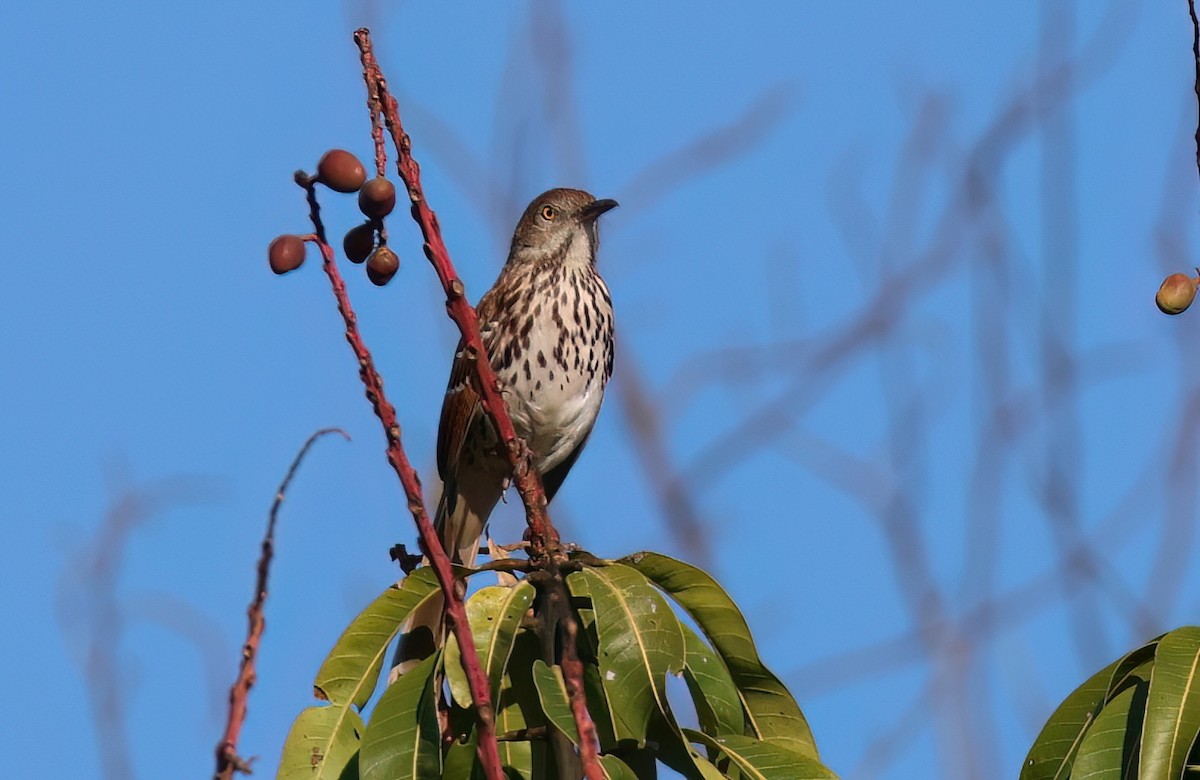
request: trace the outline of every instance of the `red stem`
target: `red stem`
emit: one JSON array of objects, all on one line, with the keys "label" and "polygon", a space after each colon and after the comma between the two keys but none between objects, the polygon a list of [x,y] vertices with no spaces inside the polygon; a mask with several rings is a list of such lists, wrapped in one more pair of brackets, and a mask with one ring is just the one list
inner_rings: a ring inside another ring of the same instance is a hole
[{"label": "red stem", "polygon": [[514,480],[525,507],[527,522],[530,528],[532,552],[534,557],[558,551],[560,539],[546,512],[547,503],[538,473],[531,466],[531,456],[523,442],[517,435],[502,398],[502,384],[493,370],[482,342],[475,310],[466,299],[464,286],[453,266],[441,235],[436,216],[426,201],[421,184],[419,166],[411,154],[411,142],[399,119],[397,102],[388,90],[386,81],[373,54],[369,32],[364,28],[355,32],[354,39],[360,50],[364,76],[368,91],[375,99],[369,102],[373,108],[379,106],[397,151],[397,172],[406,187],[412,206],[411,212],[422,233],[425,253],[433,266],[444,289],[448,314],[458,327],[466,354],[473,354],[481,402],[504,444],[503,449],[513,468]]},{"label": "red stem", "polygon": [[445,597],[445,608],[449,624],[458,641],[478,719],[477,744],[481,764],[489,780],[504,780],[494,729],[495,716],[490,694],[490,681],[481,666],[470,629],[462,597],[456,585],[454,572],[426,510],[419,477],[403,449],[399,424],[394,407],[386,398],[381,378],[374,366],[371,354],[361,339],[343,280],[337,268],[333,249],[327,242],[315,195],[315,187],[310,178],[297,173],[297,181],[306,187],[315,234],[304,238],[315,243],[321,251],[324,269],[329,279],[346,327],[346,338],[355,354],[367,397],[383,426],[387,444],[387,458],[400,480],[412,515],[417,525],[422,550],[428,559]]},{"label": "red stem", "polygon": [[[436,215],[429,206],[422,189],[419,166],[412,155],[411,142],[400,121],[397,102],[388,89],[386,80],[373,53],[369,30],[361,27],[353,36],[360,53],[371,111],[381,111],[397,152],[397,171],[406,188],[412,205],[411,214],[422,232],[425,254],[433,266],[445,292],[447,312],[459,329],[464,354],[473,355],[481,402],[504,445],[503,450],[513,468],[514,480],[525,509],[529,529],[530,557],[551,574],[558,587],[563,587],[560,566],[562,553],[560,538],[546,511],[547,502],[539,474],[532,466],[531,453],[516,433],[502,396],[503,383],[496,376],[482,342],[476,312],[465,297],[465,288],[452,263],[441,235]],[[563,667],[564,677],[581,742],[581,760],[588,780],[604,780],[605,776],[597,758],[598,742],[595,726],[587,710],[584,694],[582,664],[574,653],[575,620],[570,615],[563,626],[567,633],[565,648],[570,650],[570,661],[564,656]],[[476,670],[470,667],[468,654],[463,652],[463,664],[469,681]],[[485,748],[481,739],[478,747],[482,757]],[[377,144],[377,166],[381,163]],[[373,131],[377,124],[373,114]]]},{"label": "red stem", "polygon": [[[599,762],[598,755],[599,740],[595,724],[588,711],[583,680],[584,671],[583,664],[577,655],[576,642],[578,623],[572,610],[568,608],[561,621],[564,633],[561,666],[574,720],[579,734],[580,759],[587,780],[606,780],[606,776]],[[563,590],[563,597],[569,599],[565,586],[560,578],[554,584]]]}]

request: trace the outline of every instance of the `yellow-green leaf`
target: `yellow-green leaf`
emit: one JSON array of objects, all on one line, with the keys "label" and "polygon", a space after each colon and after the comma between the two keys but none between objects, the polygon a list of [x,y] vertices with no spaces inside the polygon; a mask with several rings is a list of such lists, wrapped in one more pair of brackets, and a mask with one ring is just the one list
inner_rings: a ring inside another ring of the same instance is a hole
[{"label": "yellow-green leaf", "polygon": [[450,745],[447,751],[441,777],[454,779],[469,780],[477,771],[477,746],[475,733],[473,729],[469,738],[466,742],[456,741]]},{"label": "yellow-green leaf", "polygon": [[359,750],[363,727],[360,715],[350,706],[327,705],[307,707],[294,721],[285,741],[276,780],[337,780]]},{"label": "yellow-green leaf", "polygon": [[837,776],[813,757],[799,754],[778,745],[751,737],[736,735],[715,738],[698,731],[684,729],[685,733],[689,739],[718,751],[728,757],[746,780],[837,780]]},{"label": "yellow-green leaf", "polygon": [[353,704],[361,710],[373,693],[389,645],[398,632],[404,620],[413,609],[440,589],[431,569],[427,567],[416,570],[397,585],[390,587],[352,621],[339,638],[318,671],[314,685],[317,696],[337,705]]},{"label": "yellow-green leaf", "polygon": [[[517,732],[523,729],[542,727],[547,725],[533,678],[533,665],[540,661],[540,642],[533,632],[523,631],[518,633],[511,653],[507,671],[497,698],[496,728],[498,733]],[[501,764],[510,770],[508,775],[528,780],[540,780],[546,777],[546,739],[535,740],[503,741],[499,743]]]},{"label": "yellow-green leaf", "polygon": [[440,651],[423,660],[388,687],[376,705],[363,737],[359,763],[361,780],[422,780],[441,776],[441,754],[434,672],[441,657]]},{"label": "yellow-green leaf", "polygon": [[732,600],[708,574],[697,568],[672,558],[654,553],[638,553],[621,560],[643,574],[666,592],[687,611],[724,661],[737,688],[751,731],[759,738],[812,758],[818,758],[815,742],[804,715],[786,687],[760,660],[744,618]]},{"label": "yellow-green leaf", "polygon": [[538,658],[533,665],[533,678],[543,710],[550,722],[576,745],[579,745],[579,738],[561,669],[558,665],[550,666]]},{"label": "yellow-green leaf", "polygon": [[591,597],[598,639],[598,663],[617,740],[630,739],[640,742],[645,740],[649,722],[654,712],[668,713],[665,685],[665,674],[682,671],[685,643],[681,625],[669,604],[652,584],[636,570],[620,563],[597,568],[586,568],[568,575],[567,584],[573,595]]},{"label": "yellow-green leaf", "polygon": [[[671,717],[658,715],[651,723],[648,735],[650,741],[654,746],[654,752],[658,760],[688,780],[711,780],[725,777],[716,768],[707,757],[698,752],[677,722]],[[712,757],[714,760],[717,754],[714,750]]]},{"label": "yellow-green leaf", "polygon": [[688,626],[683,626],[685,642],[684,678],[690,691],[702,730],[715,737],[729,734],[740,735],[744,734],[745,720],[737,689],[722,659]]},{"label": "yellow-green leaf", "polygon": [[608,780],[638,780],[638,777],[632,769],[617,757],[612,755],[602,755],[599,760],[605,775]]},{"label": "yellow-green leaf", "polygon": [[[472,636],[481,665],[491,683],[491,697],[496,698],[517,631],[525,614],[536,595],[534,587],[527,582],[523,581],[514,587],[490,586],[479,589],[465,604]],[[469,686],[462,664],[460,651],[454,636],[447,644],[445,671],[453,697],[460,706],[467,707],[471,705]]]}]

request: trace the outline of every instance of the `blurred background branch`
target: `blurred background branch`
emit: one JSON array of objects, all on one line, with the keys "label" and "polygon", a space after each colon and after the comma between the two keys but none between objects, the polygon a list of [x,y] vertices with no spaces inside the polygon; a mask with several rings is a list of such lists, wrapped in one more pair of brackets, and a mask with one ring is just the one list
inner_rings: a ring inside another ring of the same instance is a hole
[{"label": "blurred background branch", "polygon": [[[182,760],[142,735],[182,698],[173,683],[194,678],[211,695],[205,659],[236,636],[245,580],[211,568],[215,550],[254,549],[254,504],[297,432],[327,421],[370,430],[352,381],[342,379],[338,327],[311,278],[277,286],[260,265],[265,238],[296,225],[287,175],[329,146],[366,138],[344,32],[363,22],[375,27],[446,234],[473,300],[495,279],[519,205],[550,185],[579,186],[620,200],[599,252],[618,312],[615,389],[590,445],[554,507],[564,537],[602,556],[655,547],[712,570],[744,606],[766,662],[783,674],[810,718],[824,759],[846,778],[1009,778],[1053,704],[1115,654],[1193,617],[1196,436],[1200,405],[1193,322],[1162,317],[1149,300],[1163,273],[1194,267],[1196,115],[1189,26],[1180,9],[1135,2],[972,8],[944,1],[894,8],[696,9],[586,9],[540,0],[451,25],[438,9],[348,2],[333,18],[226,8],[198,10],[190,28],[219,42],[228,62],[195,54],[164,57],[163,83],[139,63],[115,66],[89,40],[133,50],[116,21],[65,46],[81,59],[49,63],[46,72],[74,89],[93,129],[67,167],[107,194],[67,226],[24,211],[14,256],[40,257],[32,237],[53,235],[77,255],[122,259],[63,273],[42,263],[6,312],[10,333],[24,333],[53,299],[63,322],[7,362],[38,367],[47,354],[70,381],[14,385],[14,516],[82,516],[102,504],[88,446],[75,452],[72,495],[44,486],[79,431],[150,466],[187,473],[220,465],[236,481],[229,504],[167,528],[127,518],[90,525],[79,557],[50,557],[58,624],[82,670],[57,697],[86,692],[87,707],[57,715],[65,723],[89,723],[107,776],[155,776]],[[265,773],[329,640],[356,608],[345,582],[365,601],[393,574],[386,559],[400,506],[372,447],[363,447],[296,490],[277,568],[292,586],[259,662],[277,673],[261,693],[281,714],[257,710],[244,738]],[[364,294],[359,314],[417,453],[430,453],[452,337],[432,282],[403,270],[384,295]],[[181,223],[177,199],[147,199],[118,161],[140,159],[145,181],[177,176],[180,143],[204,171]],[[58,159],[77,145],[47,124],[12,146],[32,160]],[[39,174],[14,162],[12,204],[57,202]],[[144,594],[178,602],[169,634],[200,654],[161,650],[162,610],[147,609]],[[45,523],[20,522],[13,545],[41,561]],[[208,751],[208,723],[181,725],[162,741]],[[226,227],[216,275],[211,244],[191,248],[179,236]],[[165,117],[186,115],[196,135],[169,144]],[[420,239],[397,223],[390,243],[412,258]],[[512,507],[490,530],[503,543],[521,527]],[[32,89],[15,115],[55,116]],[[316,103],[306,112],[280,132],[280,112]],[[116,511],[129,518],[151,517],[145,502]],[[122,358],[131,343],[160,362]],[[101,426],[112,419],[133,420],[126,435]],[[253,43],[227,30],[260,30]],[[277,356],[262,366],[242,353]]]}]

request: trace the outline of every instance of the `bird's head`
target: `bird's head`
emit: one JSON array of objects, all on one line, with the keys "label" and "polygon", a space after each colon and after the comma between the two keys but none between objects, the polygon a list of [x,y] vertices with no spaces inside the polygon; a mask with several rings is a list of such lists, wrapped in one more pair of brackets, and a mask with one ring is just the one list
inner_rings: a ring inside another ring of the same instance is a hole
[{"label": "bird's head", "polygon": [[598,245],[597,220],[599,216],[618,205],[614,199],[597,199],[587,192],[574,189],[559,188],[550,190],[540,195],[529,204],[516,227],[510,252],[509,262],[534,263],[550,262],[593,263]]}]

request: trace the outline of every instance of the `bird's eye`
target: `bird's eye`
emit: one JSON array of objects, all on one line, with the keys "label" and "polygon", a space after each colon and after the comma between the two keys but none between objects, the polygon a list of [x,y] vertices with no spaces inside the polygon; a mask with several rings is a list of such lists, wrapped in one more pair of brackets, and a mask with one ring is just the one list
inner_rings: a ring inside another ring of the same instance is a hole
[{"label": "bird's eye", "polygon": [[544,220],[551,221],[557,217],[557,212],[556,208],[550,205],[546,205],[542,207],[540,214]]}]

